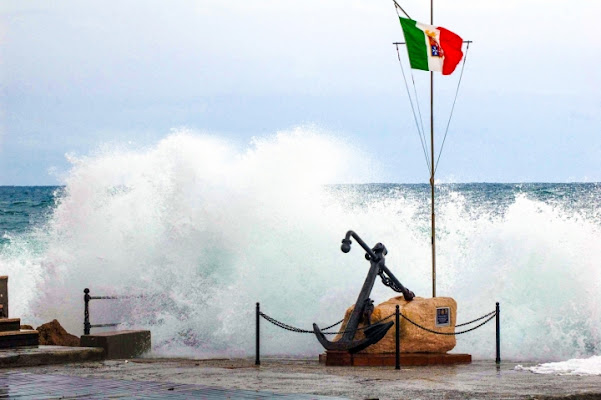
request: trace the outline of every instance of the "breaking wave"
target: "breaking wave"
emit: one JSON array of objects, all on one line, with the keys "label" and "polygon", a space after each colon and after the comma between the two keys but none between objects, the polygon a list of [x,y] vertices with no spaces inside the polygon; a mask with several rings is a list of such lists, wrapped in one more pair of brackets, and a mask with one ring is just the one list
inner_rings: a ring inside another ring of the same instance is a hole
[{"label": "breaking wave", "polygon": [[[83,288],[90,287],[92,295],[132,294],[144,297],[122,301],[92,302],[92,324],[124,320],[125,326],[152,330],[154,354],[204,357],[250,355],[254,350],[254,305],[259,300],[265,313],[293,325],[309,329],[313,321],[323,326],[339,320],[348,306],[353,304],[369,267],[357,245],[348,255],[339,251],[340,241],[348,229],[353,229],[368,243],[384,242],[389,251],[386,263],[405,286],[424,298],[431,294],[428,198],[427,187],[416,185],[351,185],[356,182],[378,181],[373,163],[343,140],[308,128],[300,128],[254,140],[246,150],[212,136],[188,131],[174,132],[151,148],[140,149],[106,148],[90,156],[71,159],[72,165],[49,219],[28,233],[13,236],[0,255],[0,266],[10,278],[12,314],[34,325],[56,318],[72,333],[80,334],[83,327]],[[601,222],[594,203],[598,201],[598,188],[587,189],[577,202],[542,198],[525,186],[513,185],[491,192],[489,186],[441,185],[437,214],[438,238],[438,296],[452,296],[458,301],[458,321],[466,321],[493,310],[495,301],[502,303],[502,357],[517,360],[554,360],[601,353],[601,246]],[[265,323],[262,328],[264,353],[314,356],[322,350],[313,336],[285,332]],[[468,352],[479,358],[494,358],[494,325],[490,324],[477,331],[460,337],[456,351]],[[377,304],[396,294],[377,282],[372,295]]]}]

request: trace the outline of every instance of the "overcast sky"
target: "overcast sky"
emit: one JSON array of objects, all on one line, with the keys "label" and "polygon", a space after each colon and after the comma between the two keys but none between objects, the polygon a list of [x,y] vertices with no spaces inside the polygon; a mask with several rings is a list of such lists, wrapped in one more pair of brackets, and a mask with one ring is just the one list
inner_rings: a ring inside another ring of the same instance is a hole
[{"label": "overcast sky", "polygon": [[[391,0],[240,0],[158,1],[147,0],[95,1],[45,1],[1,0],[0,13],[0,185],[58,184],[53,172],[68,169],[65,153],[88,154],[104,143],[129,143],[134,146],[150,145],[167,136],[172,128],[183,127],[210,132],[245,146],[253,136],[266,136],[301,125],[314,125],[320,129],[350,139],[376,153],[384,173],[379,181],[407,183],[427,182],[427,172],[393,43],[404,38]],[[532,182],[601,181],[601,48],[598,25],[601,14],[600,0],[439,0],[435,2],[435,22],[472,41],[459,96],[437,177],[446,182]],[[449,77],[436,76],[437,142],[441,141],[459,72]],[[400,2],[413,19],[429,23],[428,0],[406,0]],[[427,109],[426,72],[415,71],[423,111]]]}]

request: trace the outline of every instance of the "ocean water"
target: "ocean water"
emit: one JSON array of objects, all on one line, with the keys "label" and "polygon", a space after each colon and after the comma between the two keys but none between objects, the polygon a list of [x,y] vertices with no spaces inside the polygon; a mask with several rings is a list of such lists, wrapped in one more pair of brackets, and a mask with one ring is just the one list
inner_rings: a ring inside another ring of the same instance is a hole
[{"label": "ocean water", "polygon": [[[155,354],[202,357],[251,355],[254,350],[254,311],[257,300],[265,313],[292,325],[309,330],[313,321],[322,326],[339,320],[356,298],[369,267],[356,243],[349,254],[340,252],[340,241],[351,228],[369,244],[384,243],[388,249],[387,265],[402,283],[421,297],[431,297],[429,186],[391,183],[356,184],[352,181],[377,182],[377,165],[362,152],[334,137],[301,128],[254,140],[246,149],[209,135],[193,132],[175,132],[149,148],[107,147],[85,157],[71,159],[72,166],[61,187],[0,187],[0,274],[9,276],[10,314],[36,326],[56,317],[71,334],[83,333],[83,289],[89,287],[92,295],[144,295],[136,299],[91,302],[91,323],[123,322],[123,327],[151,329]],[[437,295],[456,298],[460,323],[493,311],[496,300],[501,303],[502,357],[509,360],[556,361],[601,355],[601,184],[536,184],[442,183],[437,184]],[[313,335],[289,333],[262,321],[262,350],[267,354],[316,356],[322,349]],[[468,352],[481,359],[494,359],[495,343],[493,323],[458,338],[457,352]],[[371,296],[377,304],[397,294],[377,281]]]}]

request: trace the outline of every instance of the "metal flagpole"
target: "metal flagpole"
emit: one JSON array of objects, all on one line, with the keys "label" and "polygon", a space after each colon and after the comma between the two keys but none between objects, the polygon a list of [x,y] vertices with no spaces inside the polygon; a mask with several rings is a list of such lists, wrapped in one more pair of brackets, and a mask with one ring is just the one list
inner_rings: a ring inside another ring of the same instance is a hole
[{"label": "metal flagpole", "polygon": [[[433,92],[434,76],[432,70],[430,73],[430,111],[431,155],[431,175],[430,179],[431,189],[431,228],[432,232],[431,234],[432,256],[432,297],[436,297],[436,263],[435,240],[435,190],[434,181],[435,177],[434,152],[434,96]],[[433,27],[433,0],[430,0],[431,6],[431,14],[430,23]]]},{"label": "metal flagpole", "polygon": [[[435,213],[435,174],[437,162],[434,158],[434,73],[430,70],[430,127],[431,149],[430,153],[431,163],[429,166],[431,174],[430,176],[431,194],[431,232],[432,266],[432,297],[436,297],[436,254],[435,231],[436,226]],[[433,0],[430,0],[431,11],[430,20],[430,24],[434,27],[433,8]],[[400,7],[396,0],[393,0],[398,12],[399,9],[409,19],[411,19],[407,13]],[[427,163],[427,150],[425,146],[425,137],[423,137],[422,145],[424,150],[424,154]],[[398,54],[398,45],[407,43],[405,42],[395,42],[392,44],[397,46],[397,56]],[[418,125],[418,130],[421,141],[423,130],[420,130]],[[455,99],[456,100],[460,82],[462,81],[460,76]],[[464,40],[463,43],[467,43],[469,48],[469,43],[473,42]],[[399,55],[399,61],[402,70],[402,64]],[[451,117],[454,107],[455,101],[451,110]],[[409,97],[411,98],[408,87],[407,88]],[[439,153],[439,158],[442,151],[442,146]],[[417,92],[416,95],[416,103],[420,104],[417,100]],[[414,110],[414,118],[416,118]],[[421,119],[421,111],[420,113],[420,121]],[[445,141],[443,139],[443,147]],[[463,75],[463,66],[462,73]],[[464,62],[465,65],[465,57]],[[417,118],[416,123],[417,126]],[[446,140],[446,132],[445,137]]]}]

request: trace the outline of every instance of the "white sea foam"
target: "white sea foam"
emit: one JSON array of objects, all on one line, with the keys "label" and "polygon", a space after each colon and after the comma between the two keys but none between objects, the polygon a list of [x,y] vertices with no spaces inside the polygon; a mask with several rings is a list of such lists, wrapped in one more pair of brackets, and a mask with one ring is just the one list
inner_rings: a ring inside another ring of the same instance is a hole
[{"label": "white sea foam", "polygon": [[[88,157],[72,158],[73,167],[65,181],[66,186],[48,223],[25,235],[15,235],[0,256],[0,269],[10,276],[11,313],[34,325],[56,318],[72,333],[81,333],[83,318],[83,288],[90,287],[92,295],[144,293],[145,298],[121,302],[91,302],[92,324],[124,320],[130,326],[151,329],[155,353],[188,356],[252,354],[254,343],[254,303],[260,300],[264,313],[307,330],[313,321],[323,326],[340,319],[345,309],[355,301],[368,267],[357,244],[348,255],[339,251],[340,241],[348,229],[353,229],[369,243],[382,242],[388,247],[387,266],[416,294],[427,297],[431,294],[428,198],[393,188],[385,196],[327,187],[323,184],[378,180],[377,175],[369,175],[370,164],[365,155],[333,137],[305,127],[256,140],[245,150],[209,135],[183,131],[173,133],[151,148],[132,150],[106,148]],[[495,301],[501,302],[503,359],[555,360],[590,355],[601,349],[601,247],[600,221],[564,205],[548,204],[520,194],[502,211],[449,190],[437,206],[438,296],[453,296],[459,304],[459,323],[494,310]],[[265,353],[315,355],[322,349],[313,336],[282,331],[262,321],[263,349]],[[459,337],[456,351],[472,353],[477,358],[494,358],[494,325],[489,324],[475,332]],[[377,304],[395,294],[377,282],[372,295]]]},{"label": "white sea foam", "polygon": [[601,356],[593,356],[586,359],[572,359],[561,362],[557,362],[545,363],[530,367],[525,367],[521,365],[516,365],[515,370],[528,371],[540,374],[569,375],[601,375]]}]

